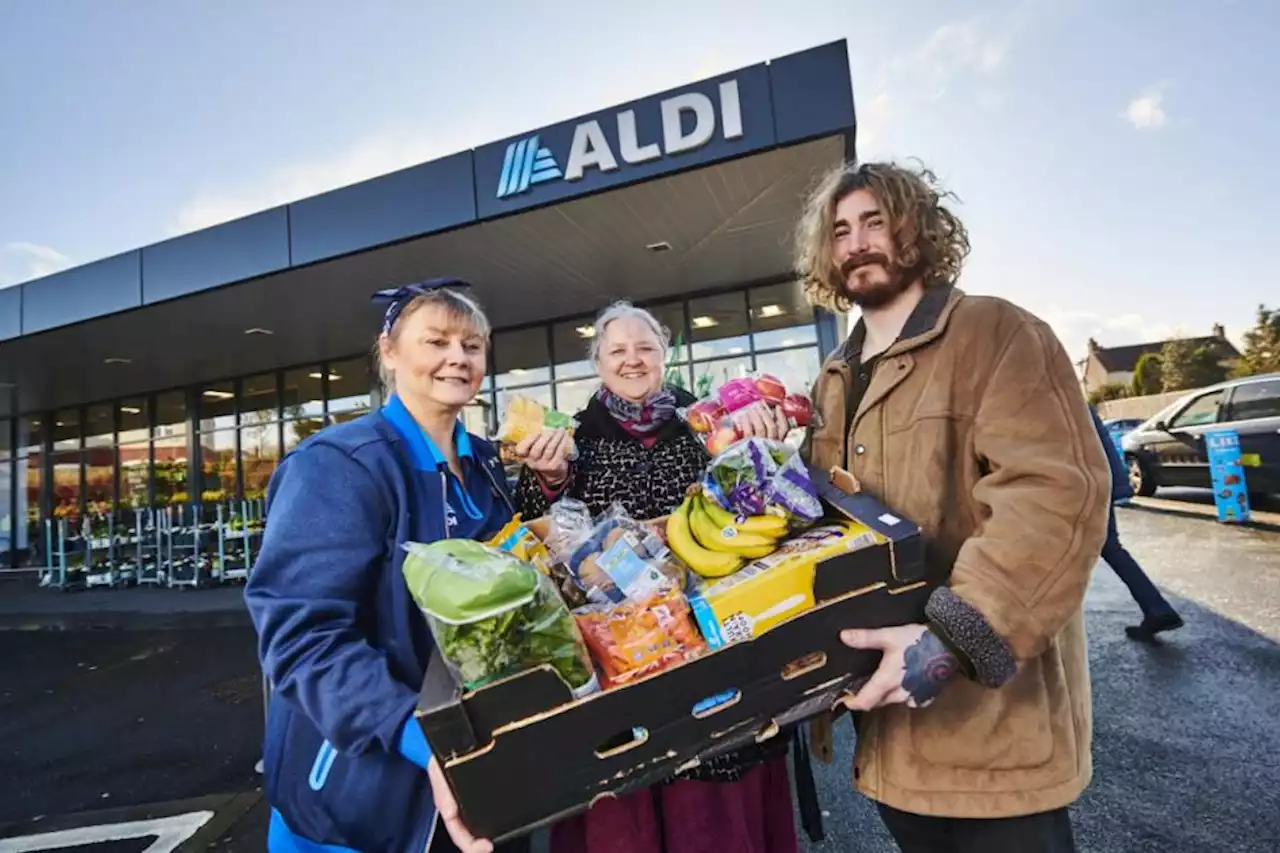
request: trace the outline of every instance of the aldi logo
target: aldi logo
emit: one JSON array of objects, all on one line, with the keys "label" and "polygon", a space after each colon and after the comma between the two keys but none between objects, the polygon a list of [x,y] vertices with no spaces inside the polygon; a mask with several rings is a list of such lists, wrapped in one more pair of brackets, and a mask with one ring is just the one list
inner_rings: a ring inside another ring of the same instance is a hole
[{"label": "aldi logo", "polygon": [[625,165],[636,165],[661,160],[672,155],[697,150],[712,143],[718,133],[725,142],[744,137],[743,111],[737,78],[718,83],[714,97],[701,91],[687,91],[659,101],[660,135],[650,117],[649,138],[643,138],[635,108],[619,111],[607,131],[599,119],[585,120],[574,127],[562,168],[555,152],[543,145],[541,133],[510,143],[506,148],[496,193],[498,200],[527,193],[538,184],[561,180],[572,182],[580,181],[594,170],[604,174],[618,172]]},{"label": "aldi logo", "polygon": [[507,147],[497,193],[498,199],[526,192],[532,185],[563,177],[562,173],[550,149],[541,146],[541,136],[535,135],[512,143]]}]

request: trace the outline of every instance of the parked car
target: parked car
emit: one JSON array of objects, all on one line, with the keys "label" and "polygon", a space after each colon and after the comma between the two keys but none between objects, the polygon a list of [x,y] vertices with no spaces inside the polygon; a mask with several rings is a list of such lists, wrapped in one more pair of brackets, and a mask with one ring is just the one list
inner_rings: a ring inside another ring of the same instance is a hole
[{"label": "parked car", "polygon": [[1212,487],[1204,434],[1219,429],[1233,429],[1239,434],[1242,454],[1246,460],[1246,480],[1249,493],[1262,495],[1280,493],[1280,374],[1269,374],[1228,381],[1189,393],[1126,435],[1122,442],[1132,487],[1139,496],[1150,496],[1160,487]]},{"label": "parked car", "polygon": [[1138,418],[1113,418],[1103,420],[1104,427],[1113,435],[1118,435],[1122,437],[1145,423],[1144,419]]}]

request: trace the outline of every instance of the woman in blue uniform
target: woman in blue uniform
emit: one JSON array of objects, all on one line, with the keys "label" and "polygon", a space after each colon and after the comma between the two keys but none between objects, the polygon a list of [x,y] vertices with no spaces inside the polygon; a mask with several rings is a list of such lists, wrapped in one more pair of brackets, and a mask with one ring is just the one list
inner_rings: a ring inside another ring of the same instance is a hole
[{"label": "woman in blue uniform", "polygon": [[490,327],[486,317],[457,279],[439,279],[378,294],[389,302],[375,350],[388,401],[380,410],[313,435],[284,458],[269,487],[269,526],[245,595],[258,634],[261,663],[273,686],[265,744],[266,797],[272,808],[268,845],[270,853],[420,853],[446,839],[432,839],[437,810],[464,853],[492,848],[467,836],[413,713],[433,644],[429,629],[402,578],[403,542],[489,537],[512,517],[512,502],[493,446],[466,431],[458,417],[484,380]]}]

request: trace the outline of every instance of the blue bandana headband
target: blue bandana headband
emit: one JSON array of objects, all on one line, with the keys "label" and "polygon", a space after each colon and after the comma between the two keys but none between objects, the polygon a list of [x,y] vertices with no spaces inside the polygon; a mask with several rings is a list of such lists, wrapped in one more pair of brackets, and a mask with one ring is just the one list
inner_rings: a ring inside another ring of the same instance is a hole
[{"label": "blue bandana headband", "polygon": [[388,302],[384,315],[381,334],[389,334],[404,308],[417,297],[442,289],[467,290],[472,286],[467,282],[453,277],[438,277],[426,281],[378,291],[373,295],[372,300],[376,302]]}]

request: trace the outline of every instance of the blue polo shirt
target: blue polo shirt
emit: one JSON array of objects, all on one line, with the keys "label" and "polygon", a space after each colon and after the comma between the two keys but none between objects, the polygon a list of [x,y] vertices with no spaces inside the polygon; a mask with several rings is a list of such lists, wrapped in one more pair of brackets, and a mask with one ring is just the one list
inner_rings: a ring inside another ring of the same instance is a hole
[{"label": "blue polo shirt", "polygon": [[509,511],[494,493],[489,478],[481,468],[473,449],[471,437],[460,420],[454,423],[454,441],[464,477],[461,482],[449,468],[447,459],[430,437],[417,423],[398,397],[392,396],[384,408],[384,414],[406,441],[416,469],[424,474],[437,475],[424,478],[421,487],[439,489],[438,476],[443,475],[446,489],[446,521],[449,538],[487,539],[499,530],[510,517]]}]

